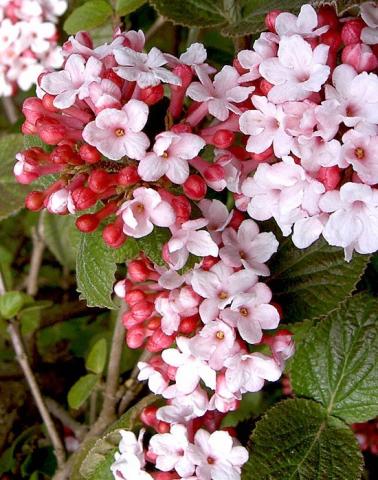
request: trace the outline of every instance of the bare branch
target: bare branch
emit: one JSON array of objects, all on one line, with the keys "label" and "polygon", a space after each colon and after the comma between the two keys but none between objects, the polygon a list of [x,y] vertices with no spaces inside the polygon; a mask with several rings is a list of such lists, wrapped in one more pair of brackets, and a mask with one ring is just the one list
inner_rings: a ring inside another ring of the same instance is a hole
[{"label": "bare branch", "polygon": [[43,230],[43,225],[46,212],[44,211],[40,214],[38,223],[37,228],[33,230],[32,235],[33,248],[32,252],[31,259],[30,269],[26,284],[26,289],[28,294],[32,296],[36,295],[38,291],[38,279],[39,271],[41,266],[43,254],[45,248],[45,244]]},{"label": "bare branch", "polygon": [[71,417],[69,413],[57,402],[53,398],[46,397],[45,400],[46,405],[51,414],[62,422],[63,425],[71,429],[75,435],[78,440],[82,440],[89,429],[84,425],[81,424]]},{"label": "bare branch", "polygon": [[5,113],[10,123],[13,124],[17,122],[19,115],[16,107],[13,101],[12,97],[2,97],[2,101]]}]

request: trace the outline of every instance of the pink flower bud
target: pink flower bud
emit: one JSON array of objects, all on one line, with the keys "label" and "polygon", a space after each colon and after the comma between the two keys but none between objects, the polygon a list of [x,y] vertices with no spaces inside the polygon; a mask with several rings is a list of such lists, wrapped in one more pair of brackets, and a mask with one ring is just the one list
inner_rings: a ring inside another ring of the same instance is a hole
[{"label": "pink flower bud", "polygon": [[320,43],[327,45],[330,47],[330,52],[336,52],[340,48],[342,41],[340,32],[337,30],[330,30],[321,35],[320,39]]},{"label": "pink flower bud", "polygon": [[322,182],[325,187],[327,191],[336,189],[339,184],[341,177],[341,169],[337,166],[330,167],[321,167],[317,174],[317,179]]},{"label": "pink flower bud", "polygon": [[225,173],[223,168],[221,165],[213,164],[208,167],[208,168],[204,170],[204,177],[208,182],[212,182],[222,180],[225,178]]},{"label": "pink flower bud", "polygon": [[174,196],[171,203],[176,215],[176,223],[181,224],[185,222],[190,219],[191,209],[191,205],[189,201],[185,196],[181,195],[179,196]]},{"label": "pink flower bud", "polygon": [[114,292],[117,296],[118,297],[122,299],[125,299],[126,294],[127,290],[127,281],[125,280],[121,280],[117,282],[114,287]]},{"label": "pink flower bud", "polygon": [[145,331],[143,327],[135,327],[129,330],[128,331],[126,337],[126,342],[129,348],[134,349],[140,348],[143,344],[145,340]]},{"label": "pink flower bud", "polygon": [[268,13],[265,18],[265,24],[268,30],[274,33],[276,33],[275,26],[276,20],[279,14],[283,13],[282,12],[281,10],[275,9],[277,10],[273,10]]},{"label": "pink flower bud", "polygon": [[119,171],[117,177],[119,186],[120,185],[126,187],[133,185],[140,181],[140,177],[137,171],[137,167],[135,166],[126,166],[121,170]]},{"label": "pink flower bud", "polygon": [[133,282],[143,282],[149,279],[150,271],[146,265],[142,260],[134,260],[128,263],[128,275],[129,279]]},{"label": "pink flower bud", "polygon": [[159,352],[171,346],[175,339],[175,335],[173,335],[169,336],[165,334],[159,329],[155,330],[151,337],[148,340],[146,345],[146,349],[151,352]]},{"label": "pink flower bud", "polygon": [[324,6],[318,9],[318,27],[327,26],[331,27],[330,28],[330,29],[337,30],[339,26],[339,19],[336,12],[334,8],[330,6]]},{"label": "pink flower bud", "polygon": [[146,300],[143,300],[131,306],[131,310],[133,318],[138,321],[143,321],[150,317],[154,311],[154,305]]},{"label": "pink flower bud", "polygon": [[86,233],[90,233],[94,231],[98,228],[99,223],[99,219],[93,214],[86,214],[81,216],[75,221],[76,226],[81,232]]},{"label": "pink flower bud", "polygon": [[360,73],[364,71],[369,72],[374,70],[377,68],[378,64],[377,58],[369,46],[359,43],[354,44],[346,46],[343,50],[342,55],[342,62],[350,65],[354,67],[357,72]]},{"label": "pink flower bud", "polygon": [[42,209],[43,207],[44,200],[44,196],[43,192],[35,191],[29,193],[26,197],[25,201],[25,205],[28,210],[34,211],[38,211]]},{"label": "pink flower bud", "polygon": [[216,132],[213,138],[213,142],[216,147],[221,149],[225,149],[231,146],[234,141],[235,137],[234,133],[230,131],[225,129],[221,129]]},{"label": "pink flower bud", "polygon": [[140,415],[140,418],[143,423],[147,426],[149,426],[155,428],[155,426],[157,426],[158,421],[156,415],[158,408],[159,407],[153,406],[148,406],[143,409]]},{"label": "pink flower bud", "polygon": [[98,199],[96,194],[92,190],[87,187],[79,187],[72,191],[72,200],[77,210],[84,210],[89,208],[96,204]]},{"label": "pink flower bud", "polygon": [[146,295],[145,294],[142,290],[138,289],[134,289],[127,292],[125,298],[126,302],[131,306],[132,306],[146,299]]},{"label": "pink flower bud", "polygon": [[341,39],[345,46],[350,45],[361,42],[360,38],[362,30],[366,25],[360,17],[355,19],[345,22],[341,31]]},{"label": "pink flower bud", "polygon": [[186,181],[183,185],[183,189],[186,196],[191,199],[199,201],[204,198],[206,194],[207,188],[206,182],[199,175],[190,175]]},{"label": "pink flower bud", "polygon": [[146,88],[139,91],[139,100],[143,101],[145,103],[150,106],[154,105],[160,101],[164,96],[164,89],[162,84]]},{"label": "pink flower bud", "polygon": [[123,226],[122,222],[116,222],[106,225],[102,233],[102,237],[105,243],[109,246],[113,248],[119,248],[125,241],[127,237],[123,232]]},{"label": "pink flower bud", "polygon": [[96,193],[101,193],[105,192],[108,188],[114,184],[114,180],[111,174],[107,173],[105,170],[99,169],[95,169],[97,170],[92,171],[88,179],[88,185],[91,190]]},{"label": "pink flower bud", "polygon": [[79,152],[80,157],[82,158],[84,162],[90,164],[94,164],[100,161],[101,159],[101,155],[96,148],[90,145],[86,144],[85,144],[80,147]]},{"label": "pink flower bud", "polygon": [[125,328],[130,330],[139,325],[142,323],[143,323],[143,319],[135,319],[131,311],[124,313],[124,315],[122,317],[122,322]]},{"label": "pink flower bud", "polygon": [[234,210],[233,213],[231,220],[228,226],[233,228],[237,230],[242,222],[245,220],[245,215],[241,212],[238,210]]},{"label": "pink flower bud", "polygon": [[37,131],[39,135],[43,142],[49,145],[56,145],[65,138],[66,132],[66,128],[55,119],[51,119],[44,117],[37,119],[36,124]]},{"label": "pink flower bud", "polygon": [[182,319],[181,320],[179,328],[179,332],[185,335],[189,335],[195,331],[198,325],[199,321],[199,315],[195,315],[190,317],[186,317]]}]

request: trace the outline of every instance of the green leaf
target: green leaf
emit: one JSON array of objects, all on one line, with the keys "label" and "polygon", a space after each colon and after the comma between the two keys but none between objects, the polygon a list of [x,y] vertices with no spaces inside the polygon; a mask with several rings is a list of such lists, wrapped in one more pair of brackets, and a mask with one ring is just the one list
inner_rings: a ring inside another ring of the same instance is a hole
[{"label": "green leaf", "polygon": [[115,10],[116,8],[116,14],[120,16],[124,16],[129,14],[133,12],[143,5],[147,1],[145,0],[117,0]]},{"label": "green leaf", "polygon": [[288,323],[310,319],[326,314],[337,307],[343,300],[353,292],[369,261],[369,256],[365,255],[354,254],[352,261],[348,263],[344,259],[344,255],[341,249],[330,246],[321,239],[306,249],[301,250],[294,246],[291,239],[287,238],[281,242],[278,252],[273,258],[269,265],[272,273],[268,283],[274,293],[275,299],[282,307],[284,312],[284,321]]},{"label": "green leaf", "polygon": [[91,371],[97,374],[101,374],[105,367],[107,356],[107,343],[105,338],[101,338],[94,344],[89,353],[86,362],[86,368]]},{"label": "green leaf", "polygon": [[0,296],[0,315],[6,319],[10,319],[14,317],[19,313],[23,306],[25,302],[25,295],[20,292],[16,291],[7,292]]},{"label": "green leaf", "polygon": [[23,207],[25,197],[31,188],[27,186],[18,184],[14,176],[13,169],[16,162],[15,157],[17,153],[23,150],[23,136],[20,134],[14,134],[10,135],[0,137],[0,213],[0,221],[10,215],[15,213]]},{"label": "green leaf", "polygon": [[143,409],[157,401],[157,397],[153,395],[149,395],[142,400],[129,410],[116,422],[110,427],[102,438],[98,439],[88,451],[86,457],[84,458],[79,470],[81,476],[87,480],[112,480],[113,476],[110,470],[110,466],[114,461],[114,454],[117,450],[121,437],[119,433],[119,429],[123,429],[131,431],[141,425],[140,418],[140,414]]},{"label": "green leaf", "polygon": [[98,381],[98,376],[94,374],[87,374],[79,379],[71,388],[68,393],[68,403],[70,408],[77,409],[87,400],[95,387]]},{"label": "green leaf", "polygon": [[223,5],[223,0],[188,0],[184,1],[180,0],[150,0],[150,2],[160,14],[175,23],[191,27],[203,27],[216,26],[225,23]]},{"label": "green leaf", "polygon": [[154,227],[153,232],[147,236],[141,238],[137,240],[140,249],[151,261],[160,266],[164,266],[165,263],[162,257],[162,249],[164,244],[169,240],[170,236],[169,230],[164,228]]},{"label": "green leaf", "polygon": [[315,399],[323,404],[327,409],[329,413],[342,418],[349,423],[366,421],[378,416],[378,300],[361,294],[351,298],[336,311],[332,312],[308,332],[304,341],[298,344],[296,353],[291,365],[291,375],[293,388],[297,394]]},{"label": "green leaf", "polygon": [[116,308],[111,298],[116,269],[116,263],[113,258],[113,254],[110,248],[105,245],[101,235],[98,231],[91,234],[82,234],[79,244],[77,258],[77,278],[78,290],[81,294],[80,298],[85,299],[89,307],[103,307],[112,309]]},{"label": "green leaf", "polygon": [[74,269],[76,264],[77,245],[80,238],[80,234],[75,225],[75,217],[68,215],[62,216],[50,214],[46,212],[43,223],[44,235],[45,241],[49,249],[61,264],[69,269]]},{"label": "green leaf", "polygon": [[222,421],[222,428],[229,427],[233,427],[237,426],[241,422],[242,422],[259,415],[263,412],[263,396],[261,391],[257,392],[247,393],[243,396],[239,406],[235,411],[232,411],[226,415]]},{"label": "green leaf", "polygon": [[113,13],[111,6],[106,0],[89,0],[72,12],[66,20],[64,24],[64,30],[69,34],[74,34],[82,30],[90,30],[104,24]]},{"label": "green leaf", "polygon": [[316,479],[337,480],[357,480],[361,478],[362,458],[357,442],[351,430],[340,420],[327,415],[326,410],[314,401],[302,399],[291,399],[282,402],[270,409],[258,423],[251,437],[250,449],[251,453],[250,458],[244,468],[242,480],[312,480]]},{"label": "green leaf", "polygon": [[128,237],[124,244],[120,248],[114,249],[116,248],[111,248],[111,253],[113,258],[116,263],[123,263],[127,261],[131,260],[135,258],[139,255],[141,249],[137,241],[133,237]]}]

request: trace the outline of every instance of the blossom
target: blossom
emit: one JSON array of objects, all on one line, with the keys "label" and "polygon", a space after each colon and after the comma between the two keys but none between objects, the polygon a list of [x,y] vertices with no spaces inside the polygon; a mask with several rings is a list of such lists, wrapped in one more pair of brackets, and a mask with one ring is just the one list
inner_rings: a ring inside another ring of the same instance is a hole
[{"label": "blossom", "polygon": [[115,479],[132,480],[151,480],[154,478],[143,470],[145,463],[142,441],[144,433],[141,429],[138,440],[133,432],[122,430],[118,430],[121,435],[121,440],[119,446],[119,452],[116,452],[114,457],[115,461],[110,468]]},{"label": "blossom", "polygon": [[176,423],[185,423],[195,418],[203,416],[206,412],[208,410],[209,404],[208,396],[205,390],[198,386],[189,394],[182,394],[174,384],[164,391],[164,397],[169,399],[169,404],[159,408],[156,414],[157,419],[173,424]]},{"label": "blossom", "polygon": [[73,54],[68,59],[63,70],[56,72],[49,73],[43,76],[41,82],[41,88],[47,93],[57,96],[54,100],[54,105],[58,108],[67,108],[73,105],[77,97],[82,100],[89,95],[89,85],[93,82],[99,81],[100,75],[103,65],[98,59],[91,57],[86,61],[81,55]]},{"label": "blossom", "polygon": [[245,70],[249,70],[249,72],[244,74],[240,77],[240,82],[253,81],[260,78],[259,66],[264,59],[275,57],[278,49],[277,35],[269,32],[263,32],[258,39],[255,40],[252,50],[243,50],[239,52],[237,58],[240,64]]},{"label": "blossom", "polygon": [[277,17],[275,23],[275,30],[280,37],[298,34],[304,37],[312,37],[319,36],[324,33],[329,29],[329,26],[325,26],[318,28],[318,17],[314,8],[310,5],[303,5],[298,16],[298,17],[288,12],[280,13]]},{"label": "blossom", "polygon": [[197,256],[204,257],[209,255],[214,256],[218,256],[218,247],[211,237],[208,231],[200,230],[208,224],[207,220],[203,219],[198,219],[196,220],[190,220],[182,224],[180,229],[174,229],[173,234],[167,245],[167,249],[169,253],[169,263],[174,270],[180,270],[186,263],[190,253]]},{"label": "blossom", "polygon": [[196,475],[203,480],[219,480],[223,479],[232,480],[239,480],[242,466],[248,459],[248,451],[233,440],[229,433],[224,431],[216,431],[211,434],[203,429],[201,429],[196,432],[194,439],[194,444],[189,446],[187,452],[188,457],[196,466]]},{"label": "blossom", "polygon": [[172,132],[162,132],[156,138],[152,152],[146,154],[140,161],[138,168],[138,172],[142,179],[146,181],[155,181],[165,175],[174,183],[179,184],[183,184],[187,179],[189,175],[189,165],[188,160],[193,159],[205,145],[205,141],[197,135],[186,133],[176,134]]},{"label": "blossom", "polygon": [[268,99],[274,103],[282,103],[290,100],[294,101],[308,98],[312,92],[319,92],[322,86],[326,81],[330,72],[330,67],[326,65],[329,47],[323,44],[318,45],[313,51],[311,47],[303,38],[298,35],[294,35],[289,37],[284,37],[280,40],[277,58],[269,58],[263,61],[259,68],[261,75],[272,84],[274,85],[268,94]]},{"label": "blossom", "polygon": [[209,271],[198,269],[193,272],[191,283],[194,291],[200,295],[205,299],[200,305],[199,310],[202,320],[206,323],[217,318],[220,309],[221,310],[231,302],[235,295],[248,291],[257,281],[257,275],[251,270],[247,270],[243,269],[237,272],[227,265],[220,261],[213,266]]},{"label": "blossom", "polygon": [[345,256],[346,261],[351,261],[353,250],[363,254],[375,252],[378,248],[378,199],[377,192],[367,185],[359,184],[348,182],[341,187],[339,191],[335,190],[327,192],[321,198],[319,204],[321,209],[325,212],[331,213],[323,231],[323,235],[330,245],[339,246],[344,248]]},{"label": "blossom", "polygon": [[357,130],[349,130],[343,137],[343,142],[342,155],[343,161],[347,164],[351,164],[361,180],[368,185],[373,185],[378,183],[378,135],[370,136],[364,132],[360,132]]},{"label": "blossom", "polygon": [[178,348],[165,349],[162,353],[162,358],[167,364],[177,368],[176,375],[175,377],[177,390],[184,394],[189,394],[194,391],[201,380],[204,382],[207,387],[215,389],[216,372],[209,366],[207,362],[200,359],[192,354],[190,348],[189,339],[185,337],[178,337],[176,341]]},{"label": "blossom", "polygon": [[221,233],[230,221],[232,217],[233,211],[229,212],[226,205],[220,201],[216,199],[212,200],[206,199],[202,199],[198,205],[207,222],[206,228],[210,231],[211,236],[215,242],[219,244],[221,237]]},{"label": "blossom", "polygon": [[176,85],[181,85],[181,79],[162,66],[168,63],[162,52],[154,47],[150,50],[149,54],[137,52],[130,48],[124,47],[114,50],[114,55],[116,60],[120,66],[115,68],[116,73],[121,77],[129,81],[136,81],[140,88],[146,88],[152,86],[157,85],[161,82]]},{"label": "blossom", "polygon": [[292,136],[287,133],[284,126],[285,115],[281,106],[277,106],[269,102],[266,97],[254,95],[251,100],[257,110],[248,110],[241,115],[239,121],[241,131],[249,136],[246,148],[248,152],[261,153],[265,151],[272,145],[275,155],[279,158],[289,154],[292,146],[293,140]]},{"label": "blossom", "polygon": [[272,295],[270,289],[264,283],[258,283],[247,293],[235,296],[229,308],[222,311],[220,316],[224,321],[237,328],[242,338],[251,344],[259,343],[262,337],[262,329],[274,329],[278,326],[280,319],[279,314],[276,308],[268,303],[271,301]]},{"label": "blossom", "polygon": [[206,103],[209,113],[214,116],[219,120],[226,120],[229,115],[229,111],[240,113],[240,109],[233,104],[239,103],[247,99],[249,95],[253,90],[253,87],[244,87],[239,85],[240,81],[240,77],[236,69],[230,66],[224,66],[220,72],[215,75],[213,83],[208,76],[203,75],[200,82],[193,82],[188,88],[187,93],[189,97],[196,101]]},{"label": "blossom", "polygon": [[139,368],[138,380],[145,381],[143,380],[148,380],[148,386],[150,390],[154,393],[158,394],[162,394],[168,386],[169,380],[160,372],[147,362],[138,362],[138,370]]},{"label": "blossom", "polygon": [[172,426],[169,433],[154,435],[150,441],[150,450],[156,457],[156,468],[162,471],[170,471],[174,469],[182,477],[186,477],[192,475],[195,469],[194,465],[186,453],[189,445],[187,428],[183,425],[178,424]]},{"label": "blossom", "polygon": [[278,242],[272,232],[264,232],[260,233],[258,225],[252,220],[244,220],[241,224],[237,232],[231,228],[225,229],[222,234],[222,238],[224,246],[220,249],[219,255],[225,264],[235,268],[243,266],[248,269],[249,268],[253,270],[259,275],[269,275],[269,270],[264,263],[270,259],[273,254],[277,251],[278,246]]},{"label": "blossom", "polygon": [[374,45],[378,43],[378,8],[376,2],[372,1],[369,1],[364,3],[360,6],[361,16],[367,26],[362,29],[361,36],[361,40],[365,43],[370,45]]},{"label": "blossom", "polygon": [[120,110],[110,108],[104,109],[97,115],[95,120],[86,125],[83,131],[83,137],[86,142],[95,147],[105,156],[113,160],[119,160],[126,155],[133,159],[142,159],[149,145],[149,140],[146,134],[141,131],[147,122],[148,112],[148,108],[146,104],[138,100],[131,100]]},{"label": "blossom", "polygon": [[125,234],[137,238],[145,236],[152,232],[154,225],[165,227],[171,226],[175,220],[175,215],[173,209],[170,204],[162,199],[158,192],[150,188],[141,187],[134,190],[133,195],[134,199],[125,202],[121,207],[119,211],[122,217],[124,224],[123,229]]}]

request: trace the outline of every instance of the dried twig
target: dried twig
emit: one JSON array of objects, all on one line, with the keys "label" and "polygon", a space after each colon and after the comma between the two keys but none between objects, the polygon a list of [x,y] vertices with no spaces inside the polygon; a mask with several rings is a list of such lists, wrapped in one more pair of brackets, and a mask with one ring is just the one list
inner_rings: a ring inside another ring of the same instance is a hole
[{"label": "dried twig", "polygon": [[78,440],[83,439],[88,430],[86,426],[81,424],[71,417],[69,413],[57,402],[53,399],[48,397],[45,400],[46,405],[51,414],[62,422],[63,425],[71,429]]},{"label": "dried twig", "polygon": [[17,122],[19,116],[15,105],[13,101],[12,97],[2,97],[2,101],[5,113],[10,123],[13,124]]},{"label": "dried twig", "polygon": [[43,253],[45,248],[45,244],[43,232],[44,228],[43,227],[46,211],[44,211],[40,214],[38,223],[37,228],[33,230],[32,235],[33,248],[31,258],[30,269],[26,284],[26,289],[28,294],[32,296],[36,295],[38,291],[38,277],[40,269],[42,262]]}]

